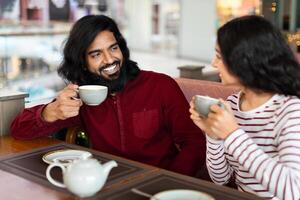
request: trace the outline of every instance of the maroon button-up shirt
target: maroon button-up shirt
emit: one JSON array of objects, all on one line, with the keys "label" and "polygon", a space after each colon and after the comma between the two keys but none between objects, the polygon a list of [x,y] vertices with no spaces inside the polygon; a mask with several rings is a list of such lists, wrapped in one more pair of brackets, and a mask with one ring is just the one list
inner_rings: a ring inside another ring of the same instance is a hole
[{"label": "maroon button-up shirt", "polygon": [[45,105],[41,105],[26,109],[16,117],[11,126],[11,132],[13,137],[20,139],[29,139],[47,135],[56,131],[64,127],[81,126],[89,135],[94,149],[146,163],[181,173],[190,175],[194,175],[205,161],[205,149],[206,151],[205,139],[200,129],[196,127],[190,119],[188,110],[189,106],[182,92],[177,84],[173,79],[166,75],[153,72],[141,71],[137,78],[132,81],[128,82],[123,90],[114,96],[109,95],[105,101],[97,106],[91,106],[83,105],[78,116],[65,120],[61,120],[51,123],[44,122],[41,118],[41,113]]}]

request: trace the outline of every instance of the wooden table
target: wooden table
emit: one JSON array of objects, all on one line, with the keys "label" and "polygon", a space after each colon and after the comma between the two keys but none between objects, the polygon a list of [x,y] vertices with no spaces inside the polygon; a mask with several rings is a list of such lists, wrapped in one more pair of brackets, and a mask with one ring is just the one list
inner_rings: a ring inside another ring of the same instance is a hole
[{"label": "wooden table", "polygon": [[[1,199],[11,200],[16,199],[31,199],[56,200],[64,200],[75,199],[64,194],[51,189],[47,188],[36,183],[32,182],[20,177],[1,170],[0,171],[0,187]],[[7,155],[45,146],[59,143],[60,141],[47,138],[38,139],[27,141],[15,140],[9,136],[0,137],[0,156]]]},{"label": "wooden table", "polygon": [[[133,161],[107,154],[99,152],[99,154],[103,155],[110,159],[114,159],[119,163],[123,162],[130,166],[143,168],[145,170],[134,175],[125,177],[105,186],[100,192],[101,196],[93,199],[129,199],[144,200],[148,198],[138,196],[129,191],[131,187],[146,188],[147,192],[157,192],[157,188],[166,189],[172,185],[176,188],[176,185],[181,183],[177,180],[183,181],[187,184],[183,188],[188,186],[194,189],[202,190],[212,195],[217,199],[258,199],[258,197],[225,187],[216,185],[212,183],[182,175]],[[79,199],[69,193],[60,191],[21,177],[9,170],[0,170],[0,199],[10,200],[19,199],[32,199],[55,200],[68,200]],[[27,152],[34,151],[39,148],[47,147],[51,145],[68,145],[60,141],[47,138],[38,139],[27,141],[15,140],[9,136],[0,137],[0,160],[6,157],[9,157]],[[152,182],[155,185],[151,185]],[[97,152],[92,150],[90,151]],[[13,173],[6,172],[8,171]]]}]

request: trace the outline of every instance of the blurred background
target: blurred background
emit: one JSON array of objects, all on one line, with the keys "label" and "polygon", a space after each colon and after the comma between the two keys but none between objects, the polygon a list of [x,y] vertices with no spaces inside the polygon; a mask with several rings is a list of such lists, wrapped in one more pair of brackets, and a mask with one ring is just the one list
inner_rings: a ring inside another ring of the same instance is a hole
[{"label": "blurred background", "polygon": [[232,18],[250,14],[262,15],[269,20],[276,26],[281,29],[296,56],[300,59],[300,0],[0,0],[0,90],[15,90],[29,93],[26,103],[27,107],[49,101],[55,96],[58,90],[62,89],[65,85],[55,72],[61,61],[63,44],[74,22],[83,16],[90,14],[105,14],[116,20],[126,40],[131,51],[131,58],[139,63],[140,68],[165,73],[173,77],[185,77],[218,81],[218,76],[215,70],[211,67],[210,62],[213,56],[216,37],[216,29]]}]

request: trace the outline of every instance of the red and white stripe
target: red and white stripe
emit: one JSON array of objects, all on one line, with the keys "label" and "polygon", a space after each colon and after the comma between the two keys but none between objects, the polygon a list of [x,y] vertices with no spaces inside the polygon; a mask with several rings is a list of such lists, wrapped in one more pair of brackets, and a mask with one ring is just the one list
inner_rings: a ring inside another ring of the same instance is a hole
[{"label": "red and white stripe", "polygon": [[296,199],[300,199],[300,98],[281,95],[275,95],[266,103],[253,110],[245,112],[239,110],[239,93],[231,96],[227,99],[230,103],[240,128],[223,141],[214,139],[207,137],[207,167],[213,181],[218,184],[224,184],[228,182],[233,175],[239,190],[252,193],[267,199],[284,199],[289,200]]}]

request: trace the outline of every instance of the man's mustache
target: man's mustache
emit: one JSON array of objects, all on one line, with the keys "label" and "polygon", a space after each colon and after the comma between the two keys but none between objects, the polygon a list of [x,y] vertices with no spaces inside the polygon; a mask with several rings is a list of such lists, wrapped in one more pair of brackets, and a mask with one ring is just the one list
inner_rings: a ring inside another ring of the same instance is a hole
[{"label": "man's mustache", "polygon": [[117,60],[112,63],[107,64],[100,67],[99,67],[98,71],[99,69],[100,74],[101,74],[103,70],[110,66],[115,65],[120,65],[120,60]]}]

